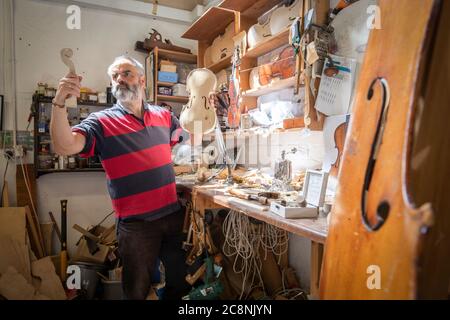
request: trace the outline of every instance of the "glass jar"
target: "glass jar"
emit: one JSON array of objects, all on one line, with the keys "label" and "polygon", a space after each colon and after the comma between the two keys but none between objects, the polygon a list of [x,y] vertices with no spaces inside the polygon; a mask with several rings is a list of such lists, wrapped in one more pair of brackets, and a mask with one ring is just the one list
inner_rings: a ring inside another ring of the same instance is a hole
[{"label": "glass jar", "polygon": [[68,156],[68,169],[76,169],[77,166],[75,156]]},{"label": "glass jar", "polygon": [[79,116],[80,120],[86,119],[89,115],[89,108],[85,107],[80,107],[80,112]]},{"label": "glass jar", "polygon": [[37,84],[38,88],[37,86],[37,91],[38,95],[40,95],[44,96],[45,94],[46,89],[47,85],[43,83],[39,83]]}]

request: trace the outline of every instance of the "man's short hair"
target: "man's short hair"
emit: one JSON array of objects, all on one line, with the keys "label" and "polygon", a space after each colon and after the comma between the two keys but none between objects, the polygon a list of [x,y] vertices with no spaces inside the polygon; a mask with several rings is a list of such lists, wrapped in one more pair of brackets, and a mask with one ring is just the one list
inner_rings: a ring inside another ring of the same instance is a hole
[{"label": "man's short hair", "polygon": [[119,61],[125,60],[130,62],[133,66],[137,68],[139,75],[142,76],[145,74],[145,70],[143,66],[140,62],[128,55],[122,55],[117,57],[116,57],[113,62],[108,68],[107,72],[110,77],[112,77],[112,68],[117,65]]}]

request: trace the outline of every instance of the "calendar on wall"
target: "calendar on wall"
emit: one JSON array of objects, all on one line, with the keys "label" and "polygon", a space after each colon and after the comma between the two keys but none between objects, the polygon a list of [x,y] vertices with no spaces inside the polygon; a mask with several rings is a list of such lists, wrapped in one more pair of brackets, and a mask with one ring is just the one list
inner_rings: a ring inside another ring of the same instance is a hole
[{"label": "calendar on wall", "polygon": [[[355,77],[356,60],[354,59],[330,55],[330,58],[334,61],[330,62],[329,58],[326,59],[324,69],[322,74],[320,86],[316,103],[316,109],[328,116],[346,114],[349,112],[351,100]],[[334,67],[338,72],[330,76],[326,69],[331,67]]]}]

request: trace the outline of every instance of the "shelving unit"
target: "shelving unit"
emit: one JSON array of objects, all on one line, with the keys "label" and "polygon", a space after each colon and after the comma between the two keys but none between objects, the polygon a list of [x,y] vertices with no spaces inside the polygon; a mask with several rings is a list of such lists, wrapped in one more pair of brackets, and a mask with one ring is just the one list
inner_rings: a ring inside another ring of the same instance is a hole
[{"label": "shelving unit", "polygon": [[158,74],[159,62],[161,59],[168,60],[175,62],[195,65],[197,62],[197,55],[162,49],[155,47],[149,54],[148,58],[153,57],[153,70],[151,70],[153,77],[153,99],[151,103],[158,105],[162,102],[187,103],[189,97],[179,96],[174,96],[159,94],[158,89],[159,86],[172,87],[177,83],[170,82],[158,81]]},{"label": "shelving unit", "polygon": [[[64,169],[45,168],[41,166],[42,162],[39,160],[44,158],[48,160],[54,156],[50,147],[50,137],[48,120],[50,119],[52,105],[51,104],[52,98],[40,96],[33,96],[34,112],[34,163],[35,175],[37,178],[45,174],[63,172],[99,172],[104,171],[98,159],[94,157],[86,160],[86,167],[81,168],[77,166],[75,169],[64,168]],[[90,112],[95,112],[112,106],[113,104],[82,101],[77,101],[77,108],[68,108],[68,115],[71,119],[75,118],[79,119],[80,107],[88,107]],[[41,145],[47,145],[49,149],[42,153]]]},{"label": "shelving unit", "polygon": [[198,67],[205,67],[216,73],[221,70],[230,66],[231,66],[231,55],[229,55],[217,62],[211,65],[207,66],[204,63],[204,59],[206,50],[213,42],[215,38],[221,34],[223,34],[226,28],[230,23],[234,23],[234,36],[240,31],[239,13],[234,11],[218,7],[210,7],[201,17],[196,20],[182,36],[184,38],[198,41],[198,52],[197,63]]},{"label": "shelving unit", "polygon": [[188,97],[180,96],[159,95],[158,95],[157,96],[157,101],[165,101],[183,103],[187,103],[189,99]]},{"label": "shelving unit", "polygon": [[233,57],[229,56],[226,56],[217,62],[209,66],[204,66],[209,69],[213,72],[216,73],[223,69],[230,67],[232,65],[231,58]]},{"label": "shelving unit", "polygon": [[219,5],[220,9],[221,8],[232,10],[239,12],[242,17],[255,20],[263,14],[272,8],[276,5],[282,1],[278,0],[257,0],[253,1],[233,0],[223,0]]},{"label": "shelving unit", "polygon": [[[282,0],[223,0],[217,7],[213,7],[208,10],[196,21],[189,28],[182,37],[198,41],[198,55],[197,59],[199,67],[206,67],[216,73],[224,68],[231,66],[231,57],[227,57],[209,66],[204,66],[204,58],[206,50],[217,36],[224,33],[227,26],[234,21],[235,31],[233,35],[237,35],[244,31],[248,32],[249,28],[258,22],[258,18],[282,2]],[[245,109],[249,110],[257,106],[257,97],[279,90],[291,87],[304,86],[300,81],[304,63],[299,55],[296,56],[296,64],[295,73],[293,77],[276,81],[266,86],[252,89],[250,85],[250,70],[258,66],[258,58],[278,48],[289,44],[289,26],[277,34],[271,36],[255,46],[246,50],[241,57],[240,63],[240,88],[242,95],[241,112]],[[314,130],[321,130],[322,126],[317,116],[313,100],[309,99],[310,103],[304,110],[306,119],[311,120],[310,128]],[[327,15],[329,7],[329,0],[316,0],[314,6],[316,13],[316,22],[321,24]],[[318,79],[313,84],[317,93]],[[309,10],[308,2],[306,2],[305,13]],[[307,90],[306,96],[311,97],[311,92]],[[303,12],[298,12],[298,16],[302,16]]]},{"label": "shelving unit", "polygon": [[275,48],[277,48],[288,43],[289,31],[289,27],[281,32],[268,38],[264,41],[253,47],[247,50],[244,56],[246,58],[256,58],[267,53],[271,51]]},{"label": "shelving unit", "polygon": [[291,78],[279,80],[275,80],[268,84],[269,85],[258,87],[260,88],[250,89],[248,90],[243,92],[242,95],[245,96],[256,97],[270,93],[287,88],[291,87],[295,85],[295,77],[291,77]]}]

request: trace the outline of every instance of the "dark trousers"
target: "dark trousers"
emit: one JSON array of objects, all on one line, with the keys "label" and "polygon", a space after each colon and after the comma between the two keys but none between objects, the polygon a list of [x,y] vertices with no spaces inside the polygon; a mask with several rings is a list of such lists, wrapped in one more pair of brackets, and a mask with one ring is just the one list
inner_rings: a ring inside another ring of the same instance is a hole
[{"label": "dark trousers", "polygon": [[156,268],[157,258],[161,259],[165,269],[165,286],[163,299],[174,300],[178,300],[189,292],[190,286],[185,280],[186,272],[187,268],[185,262],[186,252],[182,250],[182,243],[184,236],[182,232],[182,228],[185,214],[181,211],[169,215],[154,221],[131,221],[127,222],[121,221],[118,222],[118,237],[119,251],[123,266],[122,275],[122,285],[125,299],[142,300],[146,298],[151,288],[151,280]]}]

